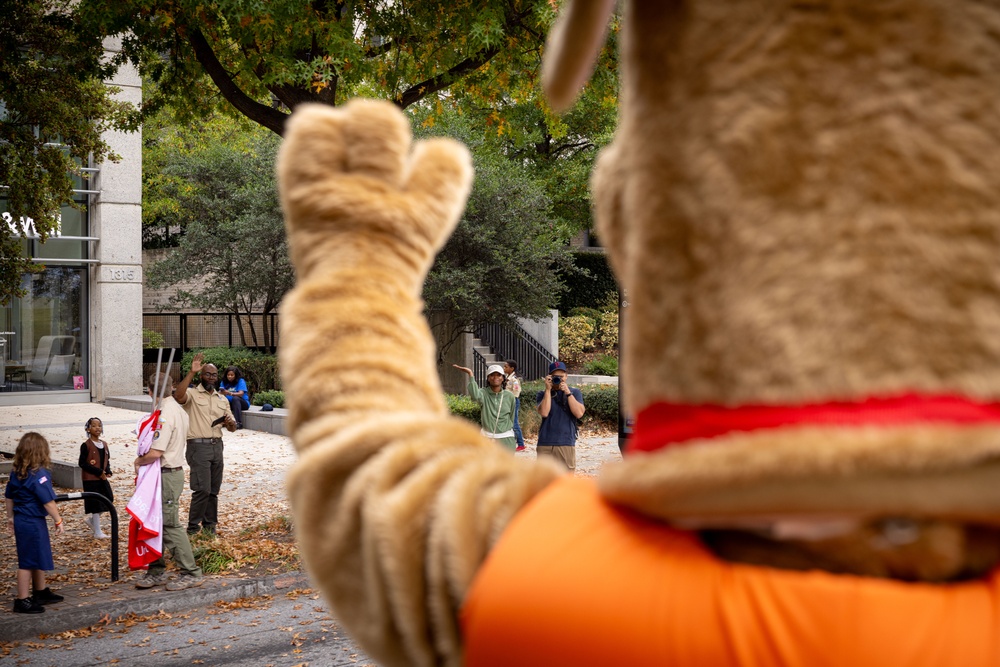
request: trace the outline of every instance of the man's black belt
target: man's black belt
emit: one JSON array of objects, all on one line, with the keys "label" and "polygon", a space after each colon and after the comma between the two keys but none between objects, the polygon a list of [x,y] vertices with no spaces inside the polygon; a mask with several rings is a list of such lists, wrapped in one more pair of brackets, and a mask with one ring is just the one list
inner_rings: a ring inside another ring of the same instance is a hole
[{"label": "man's black belt", "polygon": [[182,466],[174,467],[167,467],[163,466],[165,467],[161,467],[161,472],[170,472],[183,470]]},{"label": "man's black belt", "polygon": [[222,444],[222,438],[192,438],[187,440],[187,444]]}]

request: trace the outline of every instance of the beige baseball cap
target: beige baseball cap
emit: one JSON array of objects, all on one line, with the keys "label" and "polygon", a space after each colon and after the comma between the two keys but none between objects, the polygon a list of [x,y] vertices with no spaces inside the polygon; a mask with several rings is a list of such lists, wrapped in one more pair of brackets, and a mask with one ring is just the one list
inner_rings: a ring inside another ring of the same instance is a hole
[{"label": "beige baseball cap", "polygon": [[506,375],[504,371],[503,366],[495,364],[491,365],[487,368],[487,377],[494,373],[498,373],[504,376]]}]

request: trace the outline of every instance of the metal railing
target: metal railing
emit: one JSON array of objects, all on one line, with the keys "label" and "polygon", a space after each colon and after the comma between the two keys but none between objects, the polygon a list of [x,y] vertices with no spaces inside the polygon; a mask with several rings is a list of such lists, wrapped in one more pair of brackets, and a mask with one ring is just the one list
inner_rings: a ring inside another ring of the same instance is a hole
[{"label": "metal railing", "polygon": [[477,350],[473,349],[473,372],[475,380],[480,387],[486,387],[486,370],[488,366],[484,357]]},{"label": "metal railing", "polygon": [[73,493],[55,495],[55,503],[85,499],[98,500],[105,508],[109,513],[111,517],[111,539],[110,543],[111,563],[111,582],[119,581],[119,522],[117,512],[113,504],[108,498],[101,494],[92,492],[71,492]]},{"label": "metal railing", "polygon": [[484,344],[488,345],[500,359],[514,359],[518,362],[517,375],[528,381],[542,378],[547,374],[549,364],[557,359],[519,325],[488,324],[477,327],[474,333]]},{"label": "metal railing", "polygon": [[274,352],[279,341],[278,314],[189,313],[143,313],[143,328],[157,332],[163,337],[163,348],[177,348],[182,354],[195,348],[244,346],[263,351]]}]

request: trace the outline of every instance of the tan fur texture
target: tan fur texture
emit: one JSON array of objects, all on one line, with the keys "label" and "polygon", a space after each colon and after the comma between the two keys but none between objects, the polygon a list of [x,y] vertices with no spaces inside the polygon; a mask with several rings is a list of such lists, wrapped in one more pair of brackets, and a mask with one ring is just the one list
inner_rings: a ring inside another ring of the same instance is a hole
[{"label": "tan fur texture", "polygon": [[623,24],[622,120],[611,153],[603,156],[595,182],[599,226],[631,304],[624,329],[624,372],[632,411],[659,399],[732,405],[749,402],[786,404],[908,391],[955,392],[986,399],[1000,397],[1000,269],[1000,117],[991,112],[1000,78],[1000,46],[992,33],[1000,23],[1000,6],[947,0],[800,2],[702,0],[695,2],[627,2]]},{"label": "tan fur texture", "polygon": [[926,426],[906,428],[789,428],[746,433],[664,449],[657,452],[631,454],[620,464],[605,467],[598,482],[603,495],[612,501],[660,518],[776,516],[916,516],[1000,524],[1000,429],[984,427]]},{"label": "tan fur texture", "polygon": [[[1000,120],[994,109],[1000,77],[1000,5],[948,0],[629,1],[624,4],[621,119],[615,142],[602,153],[593,180],[598,228],[630,303],[623,326],[623,398],[632,413],[659,400],[687,403],[788,405],[904,393],[957,394],[988,401],[1000,399]],[[512,516],[559,473],[553,465],[524,466],[480,437],[472,425],[448,417],[433,363],[433,343],[421,314],[420,286],[434,255],[457,221],[472,181],[468,152],[448,141],[412,145],[404,117],[389,104],[354,102],[341,109],[302,106],[292,117],[279,161],[279,176],[298,285],[283,305],[281,363],[299,460],[287,481],[305,564],[345,625],[380,663],[390,665],[461,664],[463,647],[456,616],[471,580]],[[988,568],[996,559],[996,532],[962,523],[995,523],[1000,511],[1000,429],[918,425],[905,428],[801,428],[732,435],[633,458],[601,474],[605,497],[660,518],[713,521],[790,517],[855,519],[865,526],[849,536],[773,549],[738,536],[728,555],[747,562],[934,580]],[[913,519],[926,531],[910,546],[883,550],[870,527],[889,515]],[[550,51],[564,59],[552,72],[586,72],[572,61],[593,51],[591,24],[585,37],[557,29]]]},{"label": "tan fur texture", "polygon": [[560,473],[555,464],[524,465],[480,436],[474,425],[448,415],[436,372],[433,342],[422,313],[420,287],[435,253],[456,224],[472,182],[468,151],[454,142],[439,140],[412,145],[405,117],[389,103],[355,101],[338,110],[314,105],[300,108],[291,119],[277,169],[298,285],[283,303],[280,362],[290,410],[290,428],[300,458],[287,479],[301,551],[311,577],[331,601],[338,618],[382,665],[458,665],[462,660],[456,614],[472,577],[513,514]]},{"label": "tan fur texture", "polygon": [[895,527],[887,523],[868,523],[849,533],[815,540],[787,539],[772,539],[768,536],[746,531],[703,531],[703,538],[715,553],[731,561],[797,570],[815,570],[922,582],[947,582],[979,577],[989,572],[1000,559],[1000,530],[959,526],[950,522],[921,521]]},{"label": "tan fur texture", "polygon": [[[991,112],[1000,82],[1000,5],[936,0],[790,2],[701,0],[694,2],[624,2],[621,119],[615,141],[601,156],[593,180],[598,228],[629,302],[623,325],[623,401],[633,413],[659,400],[692,404],[797,404],[904,393],[957,394],[991,402],[1000,398],[1000,168],[1000,117]],[[1000,445],[1000,430],[984,429],[938,437],[939,428],[871,431],[854,444],[855,431],[796,434],[719,438],[701,456],[679,449],[627,462],[601,482],[610,497],[642,509],[681,497],[683,488],[707,490],[757,473],[760,485],[779,485],[792,476],[817,483],[812,494],[837,505],[831,465],[861,472],[884,463],[856,451],[882,449],[906,471],[914,468],[904,459],[917,450],[924,469],[952,470],[955,447],[972,446],[971,467]],[[894,490],[869,496],[873,512]],[[702,475],[709,460],[719,465],[711,478]],[[758,452],[738,444],[751,441],[761,444]],[[659,489],[653,502],[640,489]]]}]

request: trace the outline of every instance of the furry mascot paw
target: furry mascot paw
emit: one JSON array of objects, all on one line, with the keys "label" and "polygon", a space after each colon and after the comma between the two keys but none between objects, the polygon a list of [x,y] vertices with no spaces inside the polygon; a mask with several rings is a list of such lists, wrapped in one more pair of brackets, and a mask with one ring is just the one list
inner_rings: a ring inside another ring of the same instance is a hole
[{"label": "furry mascot paw", "polygon": [[449,416],[437,374],[433,339],[423,317],[419,290],[436,252],[457,223],[471,185],[472,173],[468,150],[453,141],[435,140],[412,145],[405,116],[390,103],[356,100],[339,109],[303,105],[290,120],[277,167],[297,285],[284,302],[280,362],[289,408],[289,428],[300,457],[287,480],[303,560],[313,579],[329,598],[339,619],[375,659],[386,665],[460,664],[462,651],[457,611],[477,569],[513,515],[561,472],[555,465],[525,466],[487,440],[467,421]]}]

